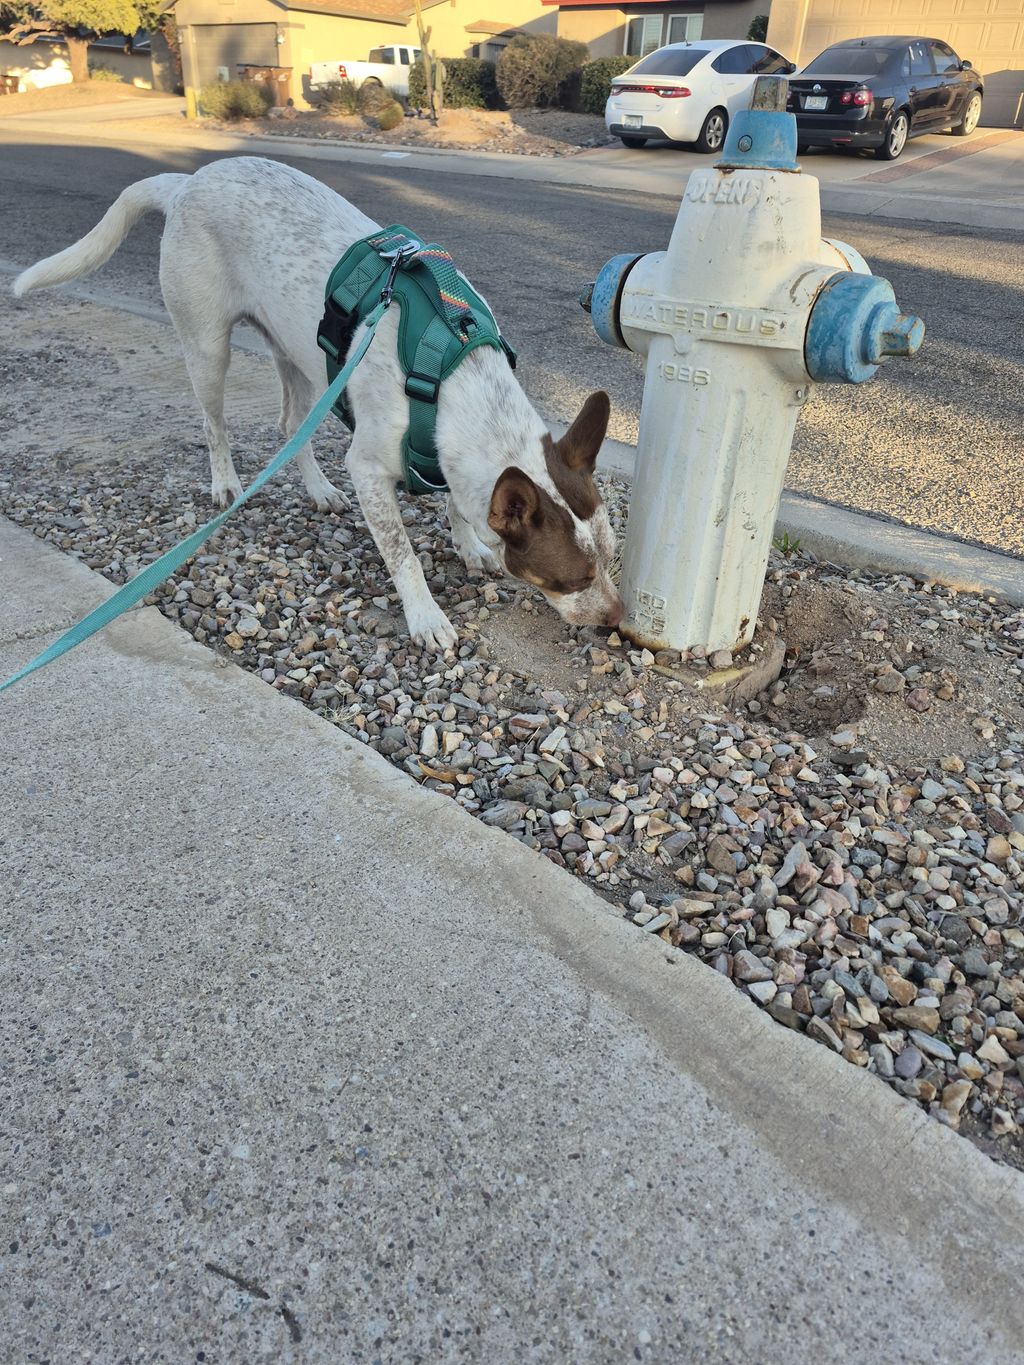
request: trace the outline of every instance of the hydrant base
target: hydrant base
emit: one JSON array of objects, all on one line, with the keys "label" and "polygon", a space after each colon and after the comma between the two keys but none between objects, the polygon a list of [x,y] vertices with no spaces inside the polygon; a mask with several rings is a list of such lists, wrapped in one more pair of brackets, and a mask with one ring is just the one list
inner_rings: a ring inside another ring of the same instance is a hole
[{"label": "hydrant base", "polygon": [[656,670],[664,676],[672,677],[685,685],[730,705],[751,700],[769,688],[780,677],[786,652],[785,642],[779,635],[758,637],[760,652],[752,662],[705,673],[698,673],[685,664],[670,666],[659,665]]}]

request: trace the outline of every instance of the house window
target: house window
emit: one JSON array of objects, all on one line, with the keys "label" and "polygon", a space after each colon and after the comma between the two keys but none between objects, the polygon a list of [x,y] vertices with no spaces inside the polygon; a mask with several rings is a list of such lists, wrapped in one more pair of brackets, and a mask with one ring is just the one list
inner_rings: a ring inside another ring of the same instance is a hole
[{"label": "house window", "polygon": [[627,17],[624,54],[638,58],[645,56],[667,43],[690,41],[700,38],[702,32],[703,14],[684,15],[661,13]]}]

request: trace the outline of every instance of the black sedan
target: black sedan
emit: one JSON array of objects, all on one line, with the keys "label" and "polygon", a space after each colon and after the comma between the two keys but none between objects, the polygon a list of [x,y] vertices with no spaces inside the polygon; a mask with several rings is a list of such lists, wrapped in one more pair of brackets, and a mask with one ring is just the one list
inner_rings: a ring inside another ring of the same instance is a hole
[{"label": "black sedan", "polygon": [[965,137],[975,130],[982,110],[983,86],[980,75],[943,41],[925,38],[884,36],[849,40],[830,46],[790,80],[789,108],[796,116],[800,151],[816,146],[847,148],[872,148],[879,159],[893,160],[900,156],[909,137],[946,130]]}]

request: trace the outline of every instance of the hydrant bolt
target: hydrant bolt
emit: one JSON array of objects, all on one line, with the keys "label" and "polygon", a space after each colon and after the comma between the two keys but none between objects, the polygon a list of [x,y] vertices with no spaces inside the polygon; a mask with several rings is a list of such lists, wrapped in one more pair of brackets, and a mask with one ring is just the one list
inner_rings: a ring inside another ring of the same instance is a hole
[{"label": "hydrant bolt", "polygon": [[882,345],[879,358],[888,357],[908,357],[916,353],[923,339],[924,326],[921,319],[912,315],[900,314],[894,325],[884,330],[882,334]]}]

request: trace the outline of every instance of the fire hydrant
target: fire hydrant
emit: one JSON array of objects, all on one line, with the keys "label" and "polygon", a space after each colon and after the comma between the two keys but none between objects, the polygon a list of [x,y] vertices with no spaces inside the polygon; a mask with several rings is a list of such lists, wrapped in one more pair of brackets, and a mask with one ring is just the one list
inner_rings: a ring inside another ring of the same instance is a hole
[{"label": "fire hydrant", "polygon": [[798,167],[796,120],[785,111],[787,81],[763,76],[756,81],[751,107],[735,116],[720,163],[690,175],[667,251],[638,256],[621,254],[607,263],[582,299],[602,340],[648,356],[636,462],[620,586],[627,609],[623,629],[630,638],[653,648],[736,650],[752,639],[797,415],[818,382],[865,382],[888,356],[912,356],[923,341],[923,321],[899,313],[890,283],[874,276],[854,248],[822,238],[818,182]]}]

